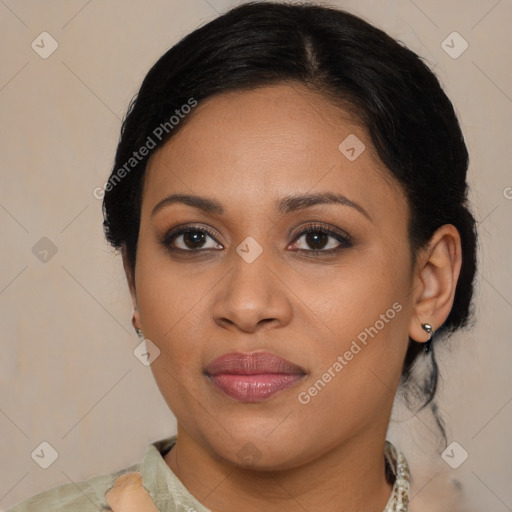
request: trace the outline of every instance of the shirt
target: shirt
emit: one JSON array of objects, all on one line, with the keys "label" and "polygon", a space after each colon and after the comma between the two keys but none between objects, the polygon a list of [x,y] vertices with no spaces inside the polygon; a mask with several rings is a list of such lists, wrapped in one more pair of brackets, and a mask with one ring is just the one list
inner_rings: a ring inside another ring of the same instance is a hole
[{"label": "shirt", "polygon": [[[149,444],[141,462],[113,473],[100,475],[85,481],[60,485],[37,494],[12,508],[6,512],[94,512],[101,511],[124,512],[212,512],[200,503],[187,489],[163,459],[176,442],[176,435]],[[403,454],[394,447],[391,442],[386,441],[385,448],[386,474],[393,480],[393,489],[387,504],[383,512],[407,512],[409,497],[409,467]]]}]

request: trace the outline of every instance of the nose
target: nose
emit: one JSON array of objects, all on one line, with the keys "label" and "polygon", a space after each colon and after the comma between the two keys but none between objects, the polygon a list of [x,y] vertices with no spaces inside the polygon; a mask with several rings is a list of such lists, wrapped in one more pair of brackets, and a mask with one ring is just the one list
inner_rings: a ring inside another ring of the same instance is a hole
[{"label": "nose", "polygon": [[264,256],[265,251],[255,260],[249,264],[235,253],[233,266],[226,279],[221,281],[222,285],[217,291],[212,310],[215,323],[225,328],[235,328],[247,333],[252,333],[263,327],[273,325],[278,328],[286,325],[291,321],[293,309],[289,299],[291,293],[281,277],[277,277],[279,272],[271,268],[270,261]]}]

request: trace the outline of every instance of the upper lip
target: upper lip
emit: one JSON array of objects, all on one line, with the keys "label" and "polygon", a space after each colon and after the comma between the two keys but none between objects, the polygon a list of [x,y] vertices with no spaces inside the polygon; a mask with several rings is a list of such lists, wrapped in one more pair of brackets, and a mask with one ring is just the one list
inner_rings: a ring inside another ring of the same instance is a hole
[{"label": "upper lip", "polygon": [[270,352],[255,352],[249,353],[235,352],[231,352],[220,356],[213,360],[206,366],[205,371],[208,375],[212,376],[223,373],[228,374],[254,375],[261,374],[269,374],[273,373],[280,374],[305,374],[306,372],[303,368]]}]

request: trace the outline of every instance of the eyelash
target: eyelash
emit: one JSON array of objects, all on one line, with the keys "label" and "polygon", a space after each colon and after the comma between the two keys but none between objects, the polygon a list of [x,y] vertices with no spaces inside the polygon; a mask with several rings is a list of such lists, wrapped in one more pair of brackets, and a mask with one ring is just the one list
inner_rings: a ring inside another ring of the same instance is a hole
[{"label": "eyelash", "polygon": [[[314,233],[325,234],[337,240],[341,244],[334,248],[326,250],[302,249],[295,249],[295,252],[306,254],[309,256],[326,255],[331,255],[345,248],[352,247],[353,243],[351,237],[342,234],[326,228],[320,225],[309,225],[298,233],[294,238],[292,243],[294,243],[304,235]],[[218,244],[215,233],[208,229],[203,227],[189,226],[185,226],[167,233],[160,242],[168,251],[178,251],[184,253],[193,253],[202,251],[217,250],[219,249],[183,249],[170,246],[175,238],[183,234],[196,232],[200,233],[204,233],[208,235]]]},{"label": "eyelash", "polygon": [[334,254],[353,245],[351,238],[347,235],[344,235],[338,232],[329,229],[323,226],[314,224],[305,227],[298,233],[295,236],[292,243],[294,243],[305,235],[312,233],[323,234],[333,238],[340,243],[337,247],[325,250],[326,249],[296,249],[296,251],[307,256],[316,257],[314,256],[330,255]]}]

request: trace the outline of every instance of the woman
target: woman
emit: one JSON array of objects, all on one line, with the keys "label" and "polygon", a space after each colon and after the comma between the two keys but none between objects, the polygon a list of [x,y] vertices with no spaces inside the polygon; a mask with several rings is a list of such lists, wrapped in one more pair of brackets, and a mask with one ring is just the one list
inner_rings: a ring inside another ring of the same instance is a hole
[{"label": "woman", "polygon": [[[340,10],[308,4],[249,3],[233,9],[191,33],[162,56],[147,75],[125,119],[113,171],[105,187],[104,224],[107,241],[120,250],[134,307],[133,321],[159,389],[177,419],[178,433],[150,445],[142,462],[114,473],[50,489],[11,509],[15,512],[38,510],[191,511],[375,511],[408,510],[410,470],[403,452],[385,439],[396,390],[422,394],[423,406],[432,405],[437,383],[435,345],[468,322],[475,270],[476,225],[467,203],[468,152],[453,108],[435,77],[418,56],[363,20]],[[413,381],[413,363],[428,359],[431,370],[426,382]]]}]

